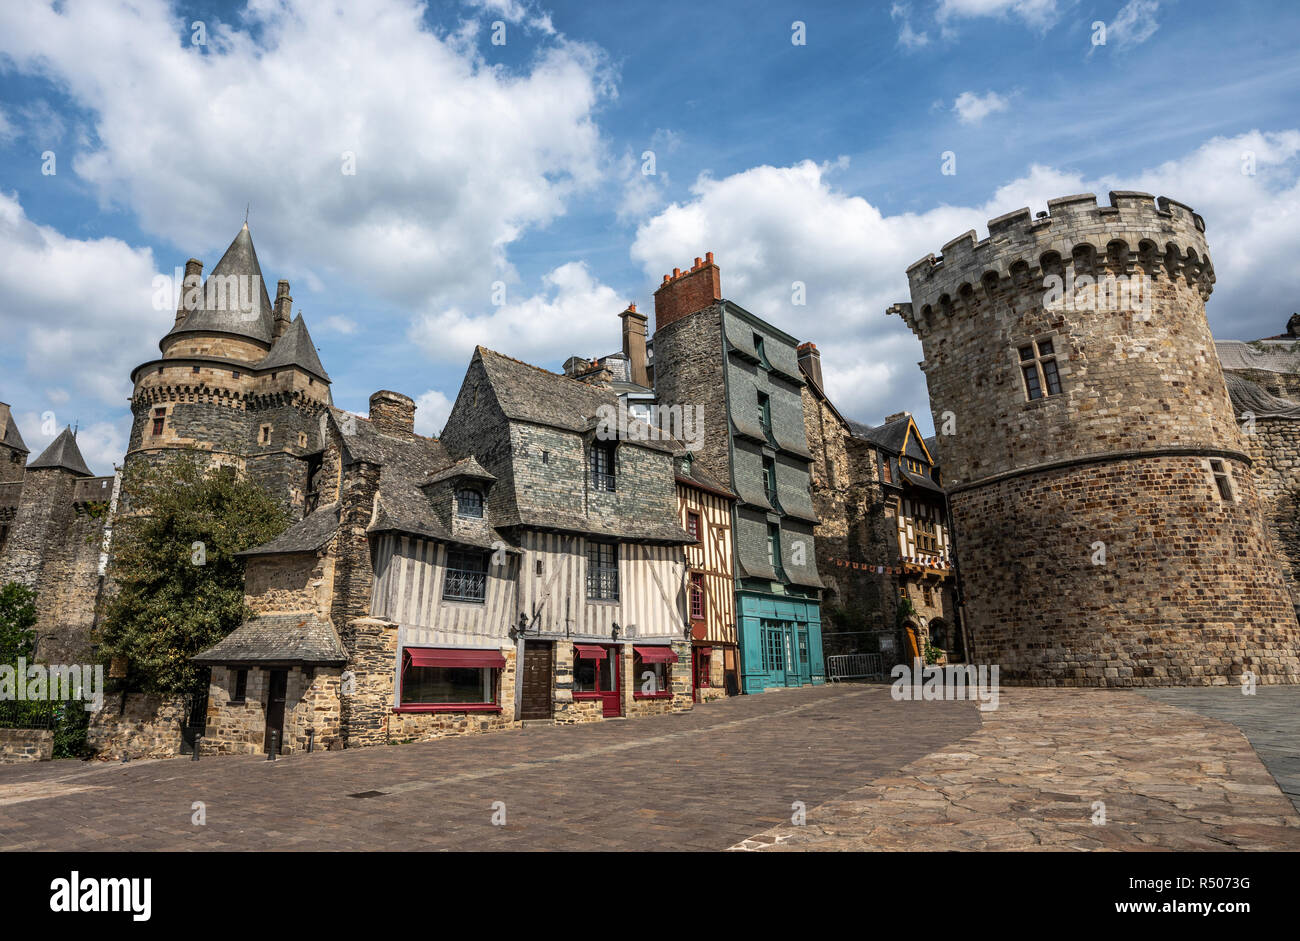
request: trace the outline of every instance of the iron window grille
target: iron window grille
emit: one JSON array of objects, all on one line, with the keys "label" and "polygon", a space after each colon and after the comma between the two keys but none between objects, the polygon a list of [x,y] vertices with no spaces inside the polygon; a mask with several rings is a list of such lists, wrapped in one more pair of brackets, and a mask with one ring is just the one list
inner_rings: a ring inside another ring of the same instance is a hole
[{"label": "iron window grille", "polygon": [[456,492],[456,512],[459,517],[482,519],[484,514],[483,496],[479,491],[470,489],[461,489]]},{"label": "iron window grille", "polygon": [[587,547],[587,566],[586,579],[588,600],[609,601],[617,601],[619,596],[618,545],[611,543],[590,542]]},{"label": "iron window grille", "polygon": [[600,491],[615,492],[615,461],[614,448],[611,444],[592,444],[590,456],[590,470],[593,489]]},{"label": "iron window grille", "polygon": [[1020,366],[1028,400],[1034,400],[1049,395],[1060,394],[1062,390],[1054,347],[1052,339],[1044,339],[1019,347]]},{"label": "iron window grille", "polygon": [[482,552],[455,550],[448,550],[446,574],[442,597],[446,600],[481,602],[485,601],[487,564],[486,554]]}]

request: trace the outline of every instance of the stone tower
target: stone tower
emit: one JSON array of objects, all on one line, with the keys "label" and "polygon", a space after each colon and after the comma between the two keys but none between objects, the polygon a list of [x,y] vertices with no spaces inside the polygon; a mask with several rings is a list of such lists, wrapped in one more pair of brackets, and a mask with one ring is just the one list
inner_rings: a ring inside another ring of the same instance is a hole
[{"label": "stone tower", "polygon": [[980,662],[1000,664],[1002,681],[1051,685],[1134,686],[1223,684],[1250,670],[1263,684],[1300,682],[1300,628],[1263,522],[1247,451],[1236,424],[1203,306],[1215,283],[1202,218],[1182,203],[1141,193],[1113,191],[1105,208],[1090,194],[1053,200],[1034,218],[1027,208],[990,220],[988,239],[965,233],[908,268],[912,302],[893,306],[921,340],[939,452],[950,500],[974,656]]},{"label": "stone tower", "polygon": [[279,281],[274,304],[267,291],[246,222],[205,282],[200,261],[190,258],[174,324],[160,342],[161,357],[139,365],[133,372],[133,423],[126,461],[155,458],[178,450],[198,449],[210,455],[212,462],[236,467],[267,488],[288,507],[295,518],[301,518],[310,500],[311,478],[321,450],[321,420],[331,402],[330,383],[301,315],[291,319],[292,299],[287,281]]}]

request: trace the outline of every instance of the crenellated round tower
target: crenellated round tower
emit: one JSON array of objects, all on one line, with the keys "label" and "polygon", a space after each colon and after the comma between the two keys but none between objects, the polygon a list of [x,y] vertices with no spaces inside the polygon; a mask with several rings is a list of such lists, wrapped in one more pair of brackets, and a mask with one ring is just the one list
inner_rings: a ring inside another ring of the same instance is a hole
[{"label": "crenellated round tower", "polygon": [[199,260],[188,260],[173,328],[159,341],[161,357],[142,364],[133,371],[132,426],[126,461],[194,449],[206,452],[214,463],[233,466],[259,480],[300,516],[308,501],[313,455],[320,451],[320,418],[331,403],[330,383],[301,315],[291,319],[292,302],[287,281],[279,281],[274,304],[266,289],[250,232],[245,223],[205,282]]},{"label": "crenellated round tower", "polygon": [[1034,217],[1027,208],[991,220],[986,240],[969,231],[908,268],[912,302],[893,307],[922,341],[926,376],[954,525],[970,630],[980,662],[1000,664],[1002,681],[1054,685],[1124,686],[1226,683],[1249,671],[1262,683],[1300,682],[1300,628],[1267,532],[1204,309],[1215,280],[1202,217],[1181,203],[1143,193],[1113,191],[1106,207],[1090,194],[1056,199]]}]

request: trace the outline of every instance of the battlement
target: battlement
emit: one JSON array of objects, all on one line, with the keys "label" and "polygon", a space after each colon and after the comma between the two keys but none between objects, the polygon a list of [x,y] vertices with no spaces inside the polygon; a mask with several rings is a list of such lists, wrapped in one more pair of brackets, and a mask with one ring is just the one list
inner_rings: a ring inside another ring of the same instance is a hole
[{"label": "battlement", "polygon": [[977,288],[996,289],[1014,276],[1027,285],[1039,286],[1045,268],[1059,265],[1063,269],[1085,258],[1090,266],[1098,263],[1125,269],[1139,262],[1150,269],[1161,265],[1170,277],[1181,275],[1198,282],[1207,297],[1215,280],[1206,242],[1204,219],[1189,207],[1172,199],[1135,191],[1111,191],[1108,206],[1098,206],[1095,194],[1080,194],[1049,200],[1047,211],[1033,214],[1027,206],[988,221],[988,237],[978,241],[973,229],[944,244],[941,255],[928,254],[907,268],[913,304],[895,306],[890,312],[899,313],[914,331],[920,332],[932,307],[945,307],[956,298]]}]

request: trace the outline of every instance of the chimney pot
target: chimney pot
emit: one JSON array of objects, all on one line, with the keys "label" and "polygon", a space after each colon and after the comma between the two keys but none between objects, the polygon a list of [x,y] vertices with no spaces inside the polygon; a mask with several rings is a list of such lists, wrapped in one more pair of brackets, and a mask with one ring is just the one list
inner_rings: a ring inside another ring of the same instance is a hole
[{"label": "chimney pot", "polygon": [[674,268],[672,277],[665,276],[663,285],[655,292],[655,308],[656,330],[682,318],[712,306],[721,299],[720,274],[712,252],[707,252],[707,265],[696,256],[694,267],[685,272],[678,268]]},{"label": "chimney pot", "polygon": [[674,279],[680,276],[680,269],[675,267],[673,270],[672,275]]},{"label": "chimney pot", "polygon": [[712,251],[706,252],[706,257],[707,263],[712,264],[714,263],[714,255]]}]

